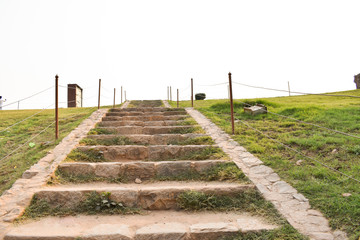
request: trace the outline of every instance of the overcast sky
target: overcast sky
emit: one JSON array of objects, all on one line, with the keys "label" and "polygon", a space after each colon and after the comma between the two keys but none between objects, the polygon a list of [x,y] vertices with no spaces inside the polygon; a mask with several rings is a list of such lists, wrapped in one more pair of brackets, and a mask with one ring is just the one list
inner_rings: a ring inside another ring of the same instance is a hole
[{"label": "overcast sky", "polygon": [[[317,93],[356,89],[352,77],[360,72],[360,1],[304,0],[300,1],[256,0],[249,1],[231,0],[190,0],[174,1],[168,0],[122,1],[60,0],[0,0],[0,94],[10,103],[31,95],[54,85],[54,77],[58,73],[61,86],[65,86],[69,83],[75,83],[84,88],[84,106],[96,106],[98,78],[102,78],[103,88],[102,103],[111,105],[114,87],[119,94],[121,85],[126,89],[128,99],[167,99],[167,86],[172,86],[174,100],[177,88],[180,88],[180,98],[190,98],[189,79],[194,78],[195,92],[205,92],[208,98],[227,98],[227,84],[209,87],[201,86],[228,82],[228,71],[232,72],[233,81],[249,84],[287,90],[289,80],[291,90]],[[53,89],[20,103],[20,108],[43,108],[54,102],[54,93]],[[284,94],[234,85],[234,98],[247,98],[277,96]],[[67,95],[65,87],[60,90],[60,101],[66,101]],[[3,109],[18,108],[16,104]]]}]

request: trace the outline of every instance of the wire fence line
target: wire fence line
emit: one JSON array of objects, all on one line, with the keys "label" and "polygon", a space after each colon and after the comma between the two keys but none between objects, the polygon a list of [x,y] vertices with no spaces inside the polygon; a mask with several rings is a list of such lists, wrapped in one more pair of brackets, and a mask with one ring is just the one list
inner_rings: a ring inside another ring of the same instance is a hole
[{"label": "wire fence line", "polygon": [[213,84],[205,85],[193,84],[196,86],[207,87],[216,86],[228,84],[228,82],[223,82],[221,83]]},{"label": "wire fence line", "polygon": [[329,94],[313,93],[298,92],[294,91],[285,90],[270,88],[265,87],[257,86],[250,85],[238,82],[232,81],[233,83],[244,86],[252,88],[262,89],[266,90],[277,91],[281,92],[292,93],[306,95],[318,95],[323,96],[340,97],[347,97],[356,98],[360,98],[360,96],[346,95]]},{"label": "wire fence line", "polygon": [[[353,137],[359,139],[360,139],[360,136],[358,136],[351,134],[340,131],[333,129],[328,128],[317,124],[307,122],[291,117],[272,112],[268,110],[263,110],[266,112],[275,115],[285,118],[289,119],[305,124],[314,126],[320,128],[330,131],[347,136]],[[235,101],[243,104],[248,106],[251,107],[255,106],[256,105],[251,105],[247,103],[239,101]]]},{"label": "wire fence line", "polygon": [[14,102],[3,105],[3,107],[6,107],[17,103],[28,99],[38,95],[44,92],[46,92],[46,91],[51,89],[55,87],[53,86],[50,87],[45,89],[41,91],[34,94],[32,94],[32,95],[22,99],[18,100]]},{"label": "wire fence line", "polygon": [[13,124],[2,130],[0,132],[1,133],[21,123],[29,119],[30,119],[35,116],[46,110],[55,104],[52,104],[48,106],[39,111],[32,115],[22,120],[17,122],[14,124]]},{"label": "wire fence line", "polygon": [[4,160],[6,159],[18,150],[28,143],[32,140],[34,139],[43,133],[49,128],[56,123],[55,122],[54,120],[52,123],[45,127],[45,128],[35,135],[31,137],[24,143],[19,146],[4,157],[0,159],[0,163]]}]

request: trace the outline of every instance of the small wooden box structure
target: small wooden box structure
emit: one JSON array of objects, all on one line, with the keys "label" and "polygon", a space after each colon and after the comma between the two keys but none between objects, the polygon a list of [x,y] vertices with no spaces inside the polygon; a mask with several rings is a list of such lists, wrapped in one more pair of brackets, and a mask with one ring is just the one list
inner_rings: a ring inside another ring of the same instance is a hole
[{"label": "small wooden box structure", "polygon": [[79,86],[76,84],[68,84],[68,108],[73,107],[82,107],[83,105],[83,89]]},{"label": "small wooden box structure", "polygon": [[263,113],[267,113],[267,107],[265,105],[261,104],[257,104],[254,106],[248,107],[244,107],[244,112],[252,115],[255,115]]}]

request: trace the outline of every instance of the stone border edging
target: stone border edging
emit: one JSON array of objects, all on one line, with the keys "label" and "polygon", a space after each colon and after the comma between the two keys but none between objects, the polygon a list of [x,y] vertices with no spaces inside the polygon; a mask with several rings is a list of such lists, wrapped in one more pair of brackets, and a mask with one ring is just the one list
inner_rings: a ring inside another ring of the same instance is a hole
[{"label": "stone border edging", "polygon": [[[347,240],[346,233],[339,231],[332,232],[329,226],[328,221],[319,211],[312,209],[307,199],[294,188],[284,181],[269,167],[265,166],[263,162],[249,152],[235,141],[227,134],[198,111],[192,108],[186,108],[186,111],[196,120],[209,136],[213,138],[217,145],[223,149],[251,181],[255,184],[257,188],[263,195],[265,199],[273,203],[278,210],[288,221],[296,229],[303,234],[315,240]],[[165,100],[164,102],[165,106],[168,105],[171,107]]]},{"label": "stone border edging", "polygon": [[[99,122],[109,109],[100,109],[94,112],[77,127],[65,137],[63,139],[53,150],[50,150],[48,154],[23,173],[22,177],[15,182],[10,189],[4,191],[0,198],[0,239],[2,239],[5,232],[11,226],[11,222],[21,215],[30,202],[34,193],[45,184],[54,172],[61,161],[63,161],[66,157],[77,145],[82,138],[86,136],[89,131]],[[126,105],[125,103],[122,107]]]}]

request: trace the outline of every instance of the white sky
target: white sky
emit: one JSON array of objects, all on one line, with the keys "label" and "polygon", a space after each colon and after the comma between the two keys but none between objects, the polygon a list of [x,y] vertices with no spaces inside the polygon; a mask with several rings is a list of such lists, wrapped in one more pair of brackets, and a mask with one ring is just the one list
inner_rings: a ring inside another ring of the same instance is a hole
[{"label": "white sky", "polygon": [[[126,89],[128,99],[167,99],[167,86],[172,86],[174,100],[177,88],[186,89],[190,83],[190,78],[194,78],[196,92],[205,92],[208,98],[227,98],[227,85],[212,87],[201,87],[196,85],[213,84],[227,82],[228,72],[232,71],[233,81],[265,87],[287,89],[287,82],[290,81],[291,90],[317,93],[356,89],[352,77],[360,72],[360,14],[360,1],[304,0],[300,1],[284,0],[221,1],[201,0],[164,1],[154,0],[102,1],[80,0],[0,0],[0,93],[9,103],[28,96],[54,85],[54,74],[59,74],[60,84],[76,83],[84,88],[85,106],[97,105],[97,84],[100,77],[104,86],[102,104],[112,104],[113,88],[119,93],[121,85]],[[234,98],[247,98],[286,95],[276,92],[248,88],[234,85]],[[20,103],[20,108],[42,108],[54,102],[54,94],[52,90]],[[61,88],[59,101],[67,101],[66,89]],[[180,92],[181,99],[190,97],[190,89]],[[18,108],[16,104],[3,109]]]}]

